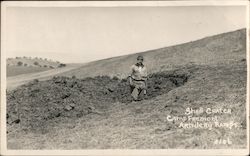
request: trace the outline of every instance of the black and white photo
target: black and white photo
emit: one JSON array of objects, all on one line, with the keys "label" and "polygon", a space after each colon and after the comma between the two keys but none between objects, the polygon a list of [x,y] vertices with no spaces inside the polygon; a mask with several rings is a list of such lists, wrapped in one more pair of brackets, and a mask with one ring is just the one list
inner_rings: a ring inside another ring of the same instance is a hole
[{"label": "black and white photo", "polygon": [[245,1],[225,1],[221,2],[181,1],[170,2],[164,1],[122,1],[56,2],[3,2],[1,8],[1,125],[2,154],[36,154],[37,150],[42,156],[55,150],[62,154],[85,154],[90,155],[115,154],[143,154],[148,155],[161,154],[184,155],[192,153],[197,154],[215,154],[220,155],[232,153],[243,155],[248,154],[249,138],[249,109],[248,100],[249,82],[248,29],[249,3]]}]

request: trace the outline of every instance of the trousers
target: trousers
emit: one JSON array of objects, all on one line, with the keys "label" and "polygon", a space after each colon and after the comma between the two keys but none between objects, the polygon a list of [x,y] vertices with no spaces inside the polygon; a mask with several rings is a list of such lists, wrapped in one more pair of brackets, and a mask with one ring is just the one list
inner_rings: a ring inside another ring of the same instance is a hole
[{"label": "trousers", "polygon": [[132,96],[134,100],[138,100],[139,94],[140,96],[141,91],[146,89],[146,82],[142,80],[141,81],[137,81],[133,79],[131,79],[130,82],[130,88],[131,96]]}]

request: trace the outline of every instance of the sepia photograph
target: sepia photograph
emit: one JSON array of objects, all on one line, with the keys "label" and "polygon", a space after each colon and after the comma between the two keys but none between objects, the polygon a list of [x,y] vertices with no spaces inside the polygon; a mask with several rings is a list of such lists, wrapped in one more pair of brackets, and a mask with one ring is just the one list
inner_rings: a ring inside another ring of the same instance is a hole
[{"label": "sepia photograph", "polygon": [[105,154],[124,155],[137,154],[152,155],[156,154],[165,155],[184,155],[192,153],[207,155],[211,152],[218,155],[228,154],[230,150],[240,155],[247,155],[249,151],[249,80],[249,51],[249,33],[249,1],[202,2],[198,1],[177,1],[173,2],[161,1],[124,1],[46,2],[32,1],[28,2],[11,2],[6,1],[1,4],[1,155],[34,155],[39,154],[44,155],[54,151],[54,154],[75,154],[100,155]]}]

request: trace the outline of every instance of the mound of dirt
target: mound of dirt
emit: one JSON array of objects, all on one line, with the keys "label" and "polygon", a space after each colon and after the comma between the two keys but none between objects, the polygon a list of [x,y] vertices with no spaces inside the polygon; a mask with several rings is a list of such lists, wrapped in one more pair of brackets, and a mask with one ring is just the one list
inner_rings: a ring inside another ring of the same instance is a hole
[{"label": "mound of dirt", "polygon": [[[46,126],[46,121],[59,117],[70,118],[78,118],[91,113],[96,113],[100,114],[109,108],[109,104],[114,102],[129,103],[133,101],[130,95],[130,88],[127,79],[120,79],[116,77],[98,76],[93,78],[89,77],[84,79],[78,79],[74,77],[71,78],[67,77],[53,77],[52,79],[45,81],[41,81],[35,80],[14,90],[7,93],[7,124],[19,123],[20,124],[27,129],[34,130],[39,127]],[[147,95],[143,97],[141,96],[142,100],[151,99],[159,95],[164,94],[171,90],[184,84],[190,75],[186,72],[182,71],[169,71],[167,72],[160,72],[149,75]]]}]

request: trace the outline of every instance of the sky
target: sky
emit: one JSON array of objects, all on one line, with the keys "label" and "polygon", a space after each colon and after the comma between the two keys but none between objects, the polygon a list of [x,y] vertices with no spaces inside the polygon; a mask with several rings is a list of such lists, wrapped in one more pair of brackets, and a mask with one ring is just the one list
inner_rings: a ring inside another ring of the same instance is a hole
[{"label": "sky", "polygon": [[47,58],[67,63],[81,63],[117,56],[140,52],[183,43],[226,32],[237,30],[246,27],[246,11],[244,6],[220,6],[216,7],[212,6],[166,6],[162,7],[70,7],[38,7],[34,8],[30,7],[8,7],[6,13],[6,47],[7,57],[26,56]]}]

